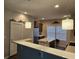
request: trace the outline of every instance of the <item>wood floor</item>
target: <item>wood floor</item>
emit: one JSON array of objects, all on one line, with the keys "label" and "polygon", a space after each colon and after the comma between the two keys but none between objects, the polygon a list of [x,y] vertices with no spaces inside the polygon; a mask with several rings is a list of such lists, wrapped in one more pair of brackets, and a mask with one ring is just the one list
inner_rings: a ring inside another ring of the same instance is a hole
[{"label": "wood floor", "polygon": [[8,59],[18,59],[17,56],[17,54],[14,55],[9,57]]}]

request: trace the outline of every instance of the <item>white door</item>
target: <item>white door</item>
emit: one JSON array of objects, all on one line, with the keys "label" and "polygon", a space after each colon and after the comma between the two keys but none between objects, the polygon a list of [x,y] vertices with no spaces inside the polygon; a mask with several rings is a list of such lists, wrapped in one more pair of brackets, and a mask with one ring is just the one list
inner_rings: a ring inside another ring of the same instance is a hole
[{"label": "white door", "polygon": [[11,56],[17,53],[17,45],[14,43],[12,42],[15,40],[19,40],[23,38],[23,28],[22,30],[23,26],[23,23],[13,22],[12,20],[10,28],[10,56]]}]

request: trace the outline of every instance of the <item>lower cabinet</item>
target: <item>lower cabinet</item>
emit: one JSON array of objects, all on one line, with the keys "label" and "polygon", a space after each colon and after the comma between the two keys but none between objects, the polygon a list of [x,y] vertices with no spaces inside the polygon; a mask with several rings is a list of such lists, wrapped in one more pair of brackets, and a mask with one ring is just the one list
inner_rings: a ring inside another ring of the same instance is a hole
[{"label": "lower cabinet", "polygon": [[40,51],[36,50],[35,49],[24,46],[20,45],[17,45],[17,51],[18,59],[41,59],[40,54],[41,56]]},{"label": "lower cabinet", "polygon": [[65,58],[54,55],[44,52],[43,55],[44,53],[43,58],[44,59],[68,59],[66,58]]},{"label": "lower cabinet", "polygon": [[67,59],[65,58],[64,58],[54,55],[44,52],[31,48],[25,46],[19,45],[17,45],[17,58],[20,59]]}]

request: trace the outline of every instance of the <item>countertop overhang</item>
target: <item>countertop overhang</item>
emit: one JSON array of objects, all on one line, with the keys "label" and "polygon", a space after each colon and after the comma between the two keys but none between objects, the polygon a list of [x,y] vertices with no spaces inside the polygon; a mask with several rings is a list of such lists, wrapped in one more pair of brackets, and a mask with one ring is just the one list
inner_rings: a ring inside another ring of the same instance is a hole
[{"label": "countertop overhang", "polygon": [[45,52],[49,53],[50,54],[56,55],[64,58],[71,59],[75,59],[75,54],[70,52],[65,51],[57,49],[44,46],[38,44],[30,43],[32,42],[27,42],[25,41],[30,39],[24,39],[22,40],[12,41],[17,44],[18,44],[29,47],[35,49]]}]

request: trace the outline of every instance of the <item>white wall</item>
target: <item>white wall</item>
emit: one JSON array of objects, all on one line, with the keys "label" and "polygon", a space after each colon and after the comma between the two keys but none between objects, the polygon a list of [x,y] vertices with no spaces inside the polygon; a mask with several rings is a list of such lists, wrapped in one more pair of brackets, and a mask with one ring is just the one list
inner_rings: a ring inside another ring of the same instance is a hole
[{"label": "white wall", "polygon": [[[4,55],[5,57],[9,55],[9,30],[10,32],[9,24],[9,20],[12,18],[16,20],[31,21],[32,21],[34,20],[30,18],[30,19],[25,15],[21,14],[17,12],[6,9],[3,11],[5,12],[4,17],[4,29],[5,27],[4,32]],[[29,33],[33,33],[34,32],[30,32],[29,30]],[[28,33],[28,32],[27,31],[26,36]],[[32,31],[34,29],[30,30]],[[33,27],[33,26],[32,25],[32,27]]]}]

